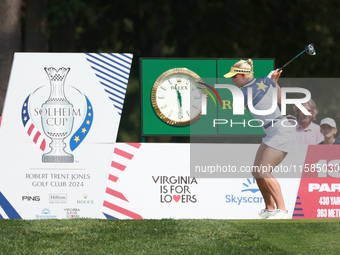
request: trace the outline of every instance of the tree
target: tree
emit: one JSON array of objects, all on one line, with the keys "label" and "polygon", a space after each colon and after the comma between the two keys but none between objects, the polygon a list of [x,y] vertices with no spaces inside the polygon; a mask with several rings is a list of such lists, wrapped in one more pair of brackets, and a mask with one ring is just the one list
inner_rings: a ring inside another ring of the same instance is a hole
[{"label": "tree", "polygon": [[47,24],[47,17],[46,13],[47,5],[47,0],[30,0],[25,5],[23,21],[24,25],[24,39],[23,37],[24,45],[24,51],[29,52],[44,52],[48,51],[48,47]]},{"label": "tree", "polygon": [[21,0],[0,0],[0,6],[1,4],[0,13],[0,65],[0,111],[2,112],[3,105],[8,84],[9,76],[13,59],[14,52],[21,50]]},{"label": "tree", "polygon": [[[340,66],[338,46],[340,35],[340,23],[337,18],[340,14],[340,3],[336,1],[319,1],[308,0],[286,1],[283,5],[281,1],[251,0],[192,0],[176,3],[170,0],[159,1],[147,0],[21,0],[0,0],[0,101],[1,107],[8,81],[13,53],[17,51],[82,52],[133,52],[134,56],[119,135],[124,134],[122,141],[127,141],[128,137],[133,137],[131,141],[136,141],[139,128],[139,57],[146,57],[255,58],[276,58],[276,68],[281,66],[304,49],[307,44],[314,43],[318,54],[314,57],[303,56],[283,70],[283,77],[337,77]],[[8,23],[16,25],[10,27],[10,33]],[[21,11],[21,2],[25,3]]]}]

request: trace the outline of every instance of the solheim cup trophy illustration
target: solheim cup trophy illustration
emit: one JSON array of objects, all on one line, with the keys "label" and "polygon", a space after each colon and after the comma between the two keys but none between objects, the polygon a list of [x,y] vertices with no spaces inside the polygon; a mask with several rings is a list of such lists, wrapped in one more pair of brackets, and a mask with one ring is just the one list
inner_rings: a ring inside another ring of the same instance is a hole
[{"label": "solheim cup trophy illustration", "polygon": [[50,95],[46,102],[42,105],[41,112],[41,121],[44,132],[52,141],[49,145],[51,151],[42,155],[42,162],[55,163],[74,163],[74,155],[65,152],[66,143],[65,145],[64,139],[69,136],[72,130],[74,121],[73,112],[73,105],[66,99],[64,91],[64,85],[66,77],[71,68],[62,67],[57,70],[52,67],[48,68],[44,68],[50,80]]}]

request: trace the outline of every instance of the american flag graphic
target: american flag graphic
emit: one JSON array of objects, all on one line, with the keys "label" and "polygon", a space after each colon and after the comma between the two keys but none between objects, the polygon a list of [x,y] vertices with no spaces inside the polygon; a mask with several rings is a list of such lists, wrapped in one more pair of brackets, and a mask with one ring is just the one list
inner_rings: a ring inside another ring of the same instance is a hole
[{"label": "american flag graphic", "polygon": [[133,54],[127,53],[86,53],[86,60],[90,63],[91,67],[94,71],[105,91],[120,115],[121,115],[125,96],[132,62]]},{"label": "american flag graphic", "polygon": [[91,103],[88,98],[84,95],[86,100],[87,105],[86,108],[87,109],[86,116],[82,124],[78,130],[73,134],[70,140],[70,147],[71,151],[73,151],[80,145],[87,135],[92,125],[93,119],[93,108]]},{"label": "american flag graphic", "polygon": [[111,167],[109,173],[106,190],[104,197],[103,208],[103,212],[106,218],[111,219],[143,219],[142,216],[133,211],[133,207],[125,196],[117,188],[120,177],[123,176],[127,166],[137,152],[141,145],[140,143],[120,143],[115,146],[112,158]]},{"label": "american flag graphic", "polygon": [[24,126],[27,133],[34,143],[43,151],[45,151],[46,147],[46,138],[35,126],[30,117],[28,110],[28,104],[30,96],[30,94],[26,99],[23,104],[22,111],[22,120],[23,126]]},{"label": "american flag graphic", "polygon": [[302,205],[299,194],[298,193],[294,209],[293,215],[293,219],[304,218],[303,206]]},{"label": "american flag graphic", "polygon": [[0,191],[0,219],[21,219],[21,217],[13,207],[3,194]]}]

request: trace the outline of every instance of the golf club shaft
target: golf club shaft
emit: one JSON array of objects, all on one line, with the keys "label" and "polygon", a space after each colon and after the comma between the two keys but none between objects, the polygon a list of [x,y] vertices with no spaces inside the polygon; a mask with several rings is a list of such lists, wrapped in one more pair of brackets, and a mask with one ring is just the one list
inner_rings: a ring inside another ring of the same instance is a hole
[{"label": "golf club shaft", "polygon": [[303,50],[302,52],[297,55],[293,58],[280,68],[279,67],[279,72],[281,70],[289,64],[298,57],[306,51],[307,50]]}]

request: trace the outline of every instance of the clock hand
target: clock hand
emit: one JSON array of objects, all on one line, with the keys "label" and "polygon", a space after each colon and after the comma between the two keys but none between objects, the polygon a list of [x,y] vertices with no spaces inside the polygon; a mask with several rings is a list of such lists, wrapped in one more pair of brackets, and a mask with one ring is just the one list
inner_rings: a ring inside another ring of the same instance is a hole
[{"label": "clock hand", "polygon": [[178,95],[179,103],[180,103],[180,107],[182,107],[182,97],[179,91],[177,91]]},{"label": "clock hand", "polygon": [[179,102],[179,107],[180,105],[179,110],[179,118],[183,118],[183,114],[182,103],[182,98],[181,94],[178,89],[177,85],[176,83],[175,87],[177,94]]},{"label": "clock hand", "polygon": [[175,87],[179,101],[180,105],[181,108],[182,106],[182,98],[181,94],[178,89],[177,87],[177,83],[175,86]]}]

